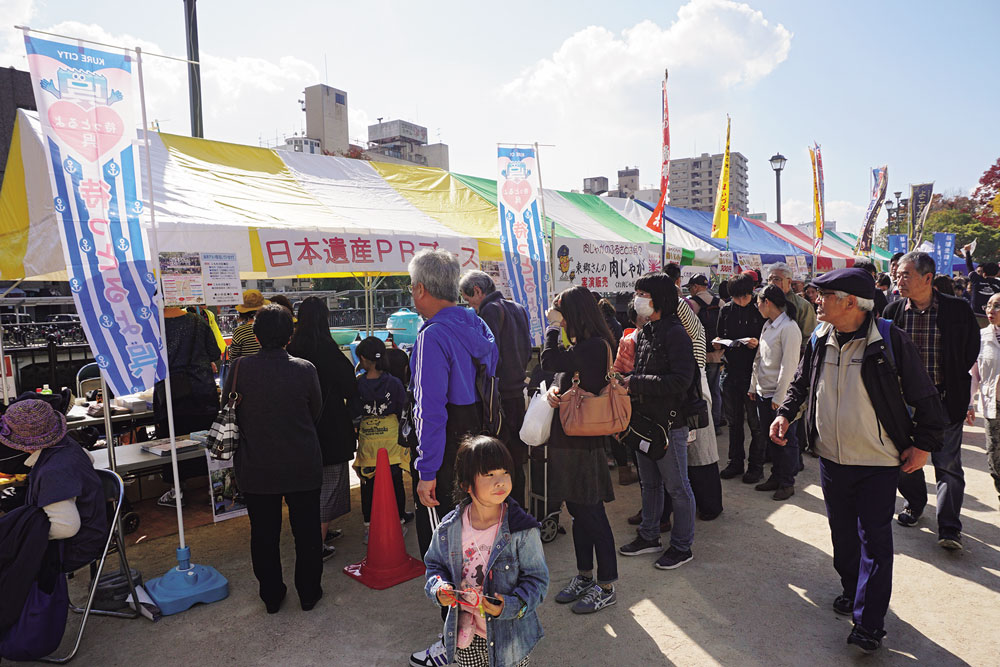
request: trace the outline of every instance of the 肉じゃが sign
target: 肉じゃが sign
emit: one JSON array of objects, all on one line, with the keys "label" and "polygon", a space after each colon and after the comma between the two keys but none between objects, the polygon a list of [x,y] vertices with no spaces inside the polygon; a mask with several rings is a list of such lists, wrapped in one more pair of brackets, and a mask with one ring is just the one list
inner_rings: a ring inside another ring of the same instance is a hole
[{"label": "\u8089\u3058\u3083\u304c sign", "polygon": [[108,52],[73,44],[34,38],[24,33],[33,89],[44,137],[55,214],[59,224],[71,291],[90,347],[113,393],[120,396],[144,390],[165,376],[155,277],[141,220],[143,209],[135,137],[134,61],[128,52]]},{"label": "\u8089\u3058\u3083\u304c sign", "polygon": [[506,264],[509,282],[514,299],[526,308],[529,316],[530,333],[534,344],[541,344],[546,323],[545,315],[548,308],[548,258],[545,251],[538,201],[538,170],[535,150],[531,148],[509,147],[498,146],[498,204],[501,244]]},{"label": "\u8089\u3058\u3083\u304c sign", "polygon": [[649,244],[608,241],[588,241],[580,239],[556,238],[556,259],[558,264],[555,276],[556,289],[561,290],[577,285],[599,292],[613,293],[632,292],[637,279],[651,270]]}]

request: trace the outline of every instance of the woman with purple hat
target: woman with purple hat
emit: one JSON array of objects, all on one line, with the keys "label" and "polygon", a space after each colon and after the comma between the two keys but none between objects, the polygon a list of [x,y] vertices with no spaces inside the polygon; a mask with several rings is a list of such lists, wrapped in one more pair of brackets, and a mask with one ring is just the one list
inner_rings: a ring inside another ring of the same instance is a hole
[{"label": "woman with purple hat", "polygon": [[63,570],[69,572],[88,564],[100,555],[107,533],[107,517],[100,480],[93,467],[93,461],[81,446],[68,437],[65,417],[43,400],[29,399],[12,404],[0,420],[0,446],[29,454],[23,463],[30,468],[26,504],[41,508],[49,516],[49,540],[64,540],[63,557]]}]

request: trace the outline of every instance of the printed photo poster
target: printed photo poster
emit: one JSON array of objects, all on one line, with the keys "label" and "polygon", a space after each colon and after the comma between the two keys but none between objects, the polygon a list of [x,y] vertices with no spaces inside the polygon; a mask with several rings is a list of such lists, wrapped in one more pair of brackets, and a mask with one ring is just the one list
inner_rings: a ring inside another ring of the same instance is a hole
[{"label": "printed photo poster", "polygon": [[504,299],[513,300],[513,293],[510,287],[507,275],[505,263],[500,261],[493,261],[485,260],[481,262],[481,270],[489,275],[493,281],[497,290],[500,291]]},{"label": "printed photo poster", "polygon": [[736,261],[742,271],[751,270],[757,271],[761,278],[766,278],[762,275],[763,271],[763,268],[761,256],[758,254],[740,253],[736,253]]},{"label": "printed photo poster", "polygon": [[210,306],[241,304],[241,286],[237,259],[235,253],[207,253],[161,252],[159,257],[164,291],[164,302],[166,306],[176,306],[205,305]]},{"label": "printed photo poster", "polygon": [[148,241],[142,223],[144,212],[136,137],[140,103],[133,77],[136,65],[132,51],[95,49],[76,41],[68,42],[38,38],[23,30],[33,92],[44,137],[54,213],[64,253],[69,285],[89,346],[113,393],[119,395],[141,392],[166,376],[159,325],[159,302],[154,258],[148,257]]},{"label": "printed photo poster", "polygon": [[723,251],[719,253],[718,274],[722,280],[726,280],[734,275],[734,269],[733,254],[729,252]]},{"label": "printed photo poster", "polygon": [[636,280],[650,270],[649,249],[648,244],[641,243],[590,241],[579,239],[556,238],[556,292],[578,285],[602,293],[633,292]]},{"label": "printed photo poster", "polygon": [[247,515],[247,509],[237,483],[232,460],[222,461],[213,459],[210,452],[206,450],[205,455],[208,463],[209,477],[209,489],[213,514],[213,519],[215,523],[237,517]]},{"label": "printed photo poster", "polygon": [[805,274],[799,264],[798,259],[799,255],[785,255],[785,263],[792,269],[794,277],[800,280],[804,278]]}]

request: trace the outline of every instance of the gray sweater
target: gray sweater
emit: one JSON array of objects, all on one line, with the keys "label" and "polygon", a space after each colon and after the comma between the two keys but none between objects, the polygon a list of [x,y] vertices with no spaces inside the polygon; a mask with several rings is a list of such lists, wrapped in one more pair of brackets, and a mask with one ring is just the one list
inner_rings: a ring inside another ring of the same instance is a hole
[{"label": "gray sweater", "polygon": [[[310,362],[289,355],[282,349],[263,349],[257,355],[238,358],[238,376],[235,389],[242,397],[236,411],[240,434],[240,444],[234,457],[234,468],[238,483],[243,493],[272,494],[291,493],[319,489],[322,482],[322,458],[315,425],[322,412],[322,396],[316,370]],[[235,363],[227,377],[223,396],[228,398],[236,372]]]}]

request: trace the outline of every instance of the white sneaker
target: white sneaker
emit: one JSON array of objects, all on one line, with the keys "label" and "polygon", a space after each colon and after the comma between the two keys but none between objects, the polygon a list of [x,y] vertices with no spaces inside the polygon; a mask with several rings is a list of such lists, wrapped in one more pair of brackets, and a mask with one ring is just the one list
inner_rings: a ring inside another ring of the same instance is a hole
[{"label": "white sneaker", "polygon": [[440,667],[448,664],[447,653],[442,640],[440,639],[425,650],[414,653],[410,656],[409,665],[412,667]]},{"label": "white sneaker", "polygon": [[[172,488],[160,496],[157,502],[158,506],[171,507],[176,507],[176,500],[175,489]],[[182,491],[181,498],[181,507],[187,506],[186,505]]]}]

